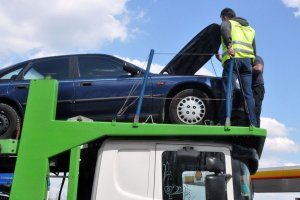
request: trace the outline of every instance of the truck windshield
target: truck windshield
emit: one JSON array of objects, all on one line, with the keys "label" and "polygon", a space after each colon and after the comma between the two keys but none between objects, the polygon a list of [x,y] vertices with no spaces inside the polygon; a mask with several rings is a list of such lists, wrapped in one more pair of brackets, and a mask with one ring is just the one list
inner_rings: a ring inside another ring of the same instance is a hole
[{"label": "truck windshield", "polygon": [[245,164],[241,162],[240,171],[240,176],[241,192],[242,200],[250,200],[252,199],[252,195],[250,179],[250,173],[248,168]]},{"label": "truck windshield", "polygon": [[207,170],[206,163],[206,158],[210,156],[214,156],[221,160],[225,165],[225,157],[223,153],[219,152],[198,152],[198,155],[191,158],[182,159],[182,157],[178,156],[177,151],[165,151],[162,155],[162,176],[163,184],[162,182],[163,196],[163,200],[206,200],[205,177],[210,174],[215,174]]},{"label": "truck windshield", "polygon": [[242,162],[238,160],[233,159],[232,161],[233,171],[233,175],[234,193],[235,199],[240,200],[251,200],[253,199],[253,195],[251,186],[250,173],[247,165]]}]

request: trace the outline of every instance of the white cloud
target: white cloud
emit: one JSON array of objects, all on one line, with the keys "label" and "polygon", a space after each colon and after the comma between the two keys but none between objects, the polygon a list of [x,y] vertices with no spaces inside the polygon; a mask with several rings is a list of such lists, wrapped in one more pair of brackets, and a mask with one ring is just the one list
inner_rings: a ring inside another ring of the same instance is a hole
[{"label": "white cloud", "polygon": [[263,156],[259,163],[259,168],[263,168],[278,167],[285,167],[296,166],[300,166],[300,163],[298,162],[293,162],[287,161],[281,157],[280,157],[277,155],[274,155],[270,156]]},{"label": "white cloud", "polygon": [[261,126],[262,128],[266,128],[268,131],[268,137],[280,137],[287,136],[290,131],[294,130],[294,129],[286,127],[285,125],[279,122],[275,119],[271,118],[261,117]]},{"label": "white cloud", "polygon": [[[147,61],[142,61],[135,59],[126,58],[121,56],[115,55],[117,57],[133,64],[144,69],[146,69],[147,65]],[[155,73],[159,73],[164,67],[164,66],[159,64],[153,63],[152,64],[150,70],[150,72]],[[198,71],[197,70],[196,75],[203,75],[214,76],[209,70],[204,67]]]},{"label": "white cloud", "polygon": [[296,8],[297,10],[298,11],[294,12],[294,14],[297,18],[298,17],[300,16],[300,0],[282,0],[282,1],[287,7],[292,8]]},{"label": "white cloud", "polygon": [[270,118],[262,117],[261,120],[261,127],[267,129],[267,136],[263,152],[262,158],[260,162],[260,167],[266,167],[285,166],[289,166],[294,165],[297,163],[290,162],[285,159],[284,155],[289,155],[296,154],[300,151],[299,145],[293,140],[288,137],[292,134],[295,129],[294,128],[290,128],[274,119]]},{"label": "white cloud", "polygon": [[[259,168],[265,168],[274,167],[285,166],[285,164],[283,160],[282,160],[278,157],[271,157],[273,156],[265,157],[263,156],[259,163]],[[264,151],[266,150],[265,148]]]},{"label": "white cloud", "polygon": [[[280,167],[291,166],[295,166],[300,164],[297,159],[299,150],[299,146],[296,142],[289,138],[290,134],[296,129],[287,127],[285,124],[279,122],[275,119],[263,117],[261,119],[261,124],[262,128],[267,128],[267,137],[264,148],[262,156],[259,163],[260,168]],[[300,193],[268,193],[270,194],[264,193],[255,193],[254,198],[256,200],[274,199],[278,200],[295,199],[295,197],[300,197]],[[295,155],[294,162],[290,160],[289,161],[289,157]]]},{"label": "white cloud", "polygon": [[1,1],[0,6],[0,35],[0,51],[2,58],[2,62],[6,62],[4,58],[13,55],[17,55],[26,57],[35,56],[43,56],[61,53],[93,51],[100,48],[103,44],[117,40],[123,41],[129,38],[129,31],[128,27],[129,21],[128,12],[126,6],[127,0],[91,0],[87,1],[83,0],[54,0],[50,1],[42,0],[38,1],[32,0],[12,0],[8,1]]},{"label": "white cloud", "polygon": [[[147,65],[147,60],[143,61],[137,60],[139,59],[134,59],[126,58],[121,56],[115,55],[117,57],[124,60],[137,66],[141,68],[146,69]],[[152,63],[151,65],[150,72],[154,73],[158,73],[162,70],[164,66],[158,64]]]},{"label": "white cloud", "polygon": [[290,128],[274,119],[270,118],[262,117],[261,120],[261,127],[267,129],[267,133],[268,133],[266,141],[264,150],[265,154],[269,154],[270,155],[278,153],[282,154],[285,153],[295,153],[299,151],[299,146],[296,142],[289,138],[288,137],[290,133],[295,130],[292,128]]},{"label": "white cloud", "polygon": [[295,142],[292,140],[286,137],[278,137],[274,138],[267,138],[265,145],[265,148],[269,151],[283,153],[298,152],[299,150],[299,149]]},{"label": "white cloud", "polygon": [[215,76],[213,73],[206,68],[204,67],[203,67],[195,73],[197,74],[195,75],[204,75],[211,76]]}]

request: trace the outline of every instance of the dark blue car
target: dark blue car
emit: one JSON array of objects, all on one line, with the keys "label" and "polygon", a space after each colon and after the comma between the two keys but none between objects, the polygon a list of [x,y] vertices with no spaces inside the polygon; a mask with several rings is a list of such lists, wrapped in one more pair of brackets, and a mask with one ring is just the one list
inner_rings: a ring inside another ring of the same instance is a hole
[{"label": "dark blue car", "polygon": [[[114,119],[118,121],[132,121],[134,116],[144,74],[144,70],[132,64],[113,56],[101,54],[83,54],[79,55],[68,55],[42,58],[30,60],[0,70],[0,138],[18,138],[20,132],[26,106],[29,84],[31,79],[53,78],[59,81],[58,101],[56,119],[65,119],[80,115],[99,121],[110,121]],[[141,121],[146,120],[149,116],[153,117],[154,122],[163,123],[206,124],[215,124],[217,120],[217,113],[220,102],[216,100],[222,97],[223,89],[221,79],[217,77],[199,76],[194,75],[211,57],[213,53],[218,53],[220,41],[219,25],[213,24],[207,27],[192,39],[165,67],[160,74],[151,74],[147,82],[143,104],[140,117]]]}]

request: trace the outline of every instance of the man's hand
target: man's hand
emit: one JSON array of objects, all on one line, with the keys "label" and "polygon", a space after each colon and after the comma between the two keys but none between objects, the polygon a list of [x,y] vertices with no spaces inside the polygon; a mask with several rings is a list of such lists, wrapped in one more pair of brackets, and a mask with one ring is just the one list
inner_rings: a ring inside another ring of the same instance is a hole
[{"label": "man's hand", "polygon": [[252,72],[255,74],[262,73],[263,71],[263,65],[259,63],[255,65],[254,65],[252,69]]},{"label": "man's hand", "polygon": [[216,59],[220,61],[221,63],[222,61],[222,54],[219,54],[219,52],[216,54],[215,55]]},{"label": "man's hand", "polygon": [[234,49],[232,47],[228,49],[228,52],[231,57],[234,57],[235,53]]}]

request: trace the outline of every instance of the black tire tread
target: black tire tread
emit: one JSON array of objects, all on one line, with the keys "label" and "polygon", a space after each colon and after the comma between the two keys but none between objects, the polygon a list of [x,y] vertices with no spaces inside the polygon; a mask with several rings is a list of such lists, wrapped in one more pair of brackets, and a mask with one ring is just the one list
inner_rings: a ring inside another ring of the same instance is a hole
[{"label": "black tire tread", "polygon": [[12,115],[15,119],[14,127],[9,127],[7,132],[6,132],[1,135],[0,134],[0,139],[17,139],[16,136],[17,138],[19,134],[21,129],[21,119],[19,115],[15,109],[11,106],[9,104],[1,103],[0,104],[0,110],[5,109]]}]

